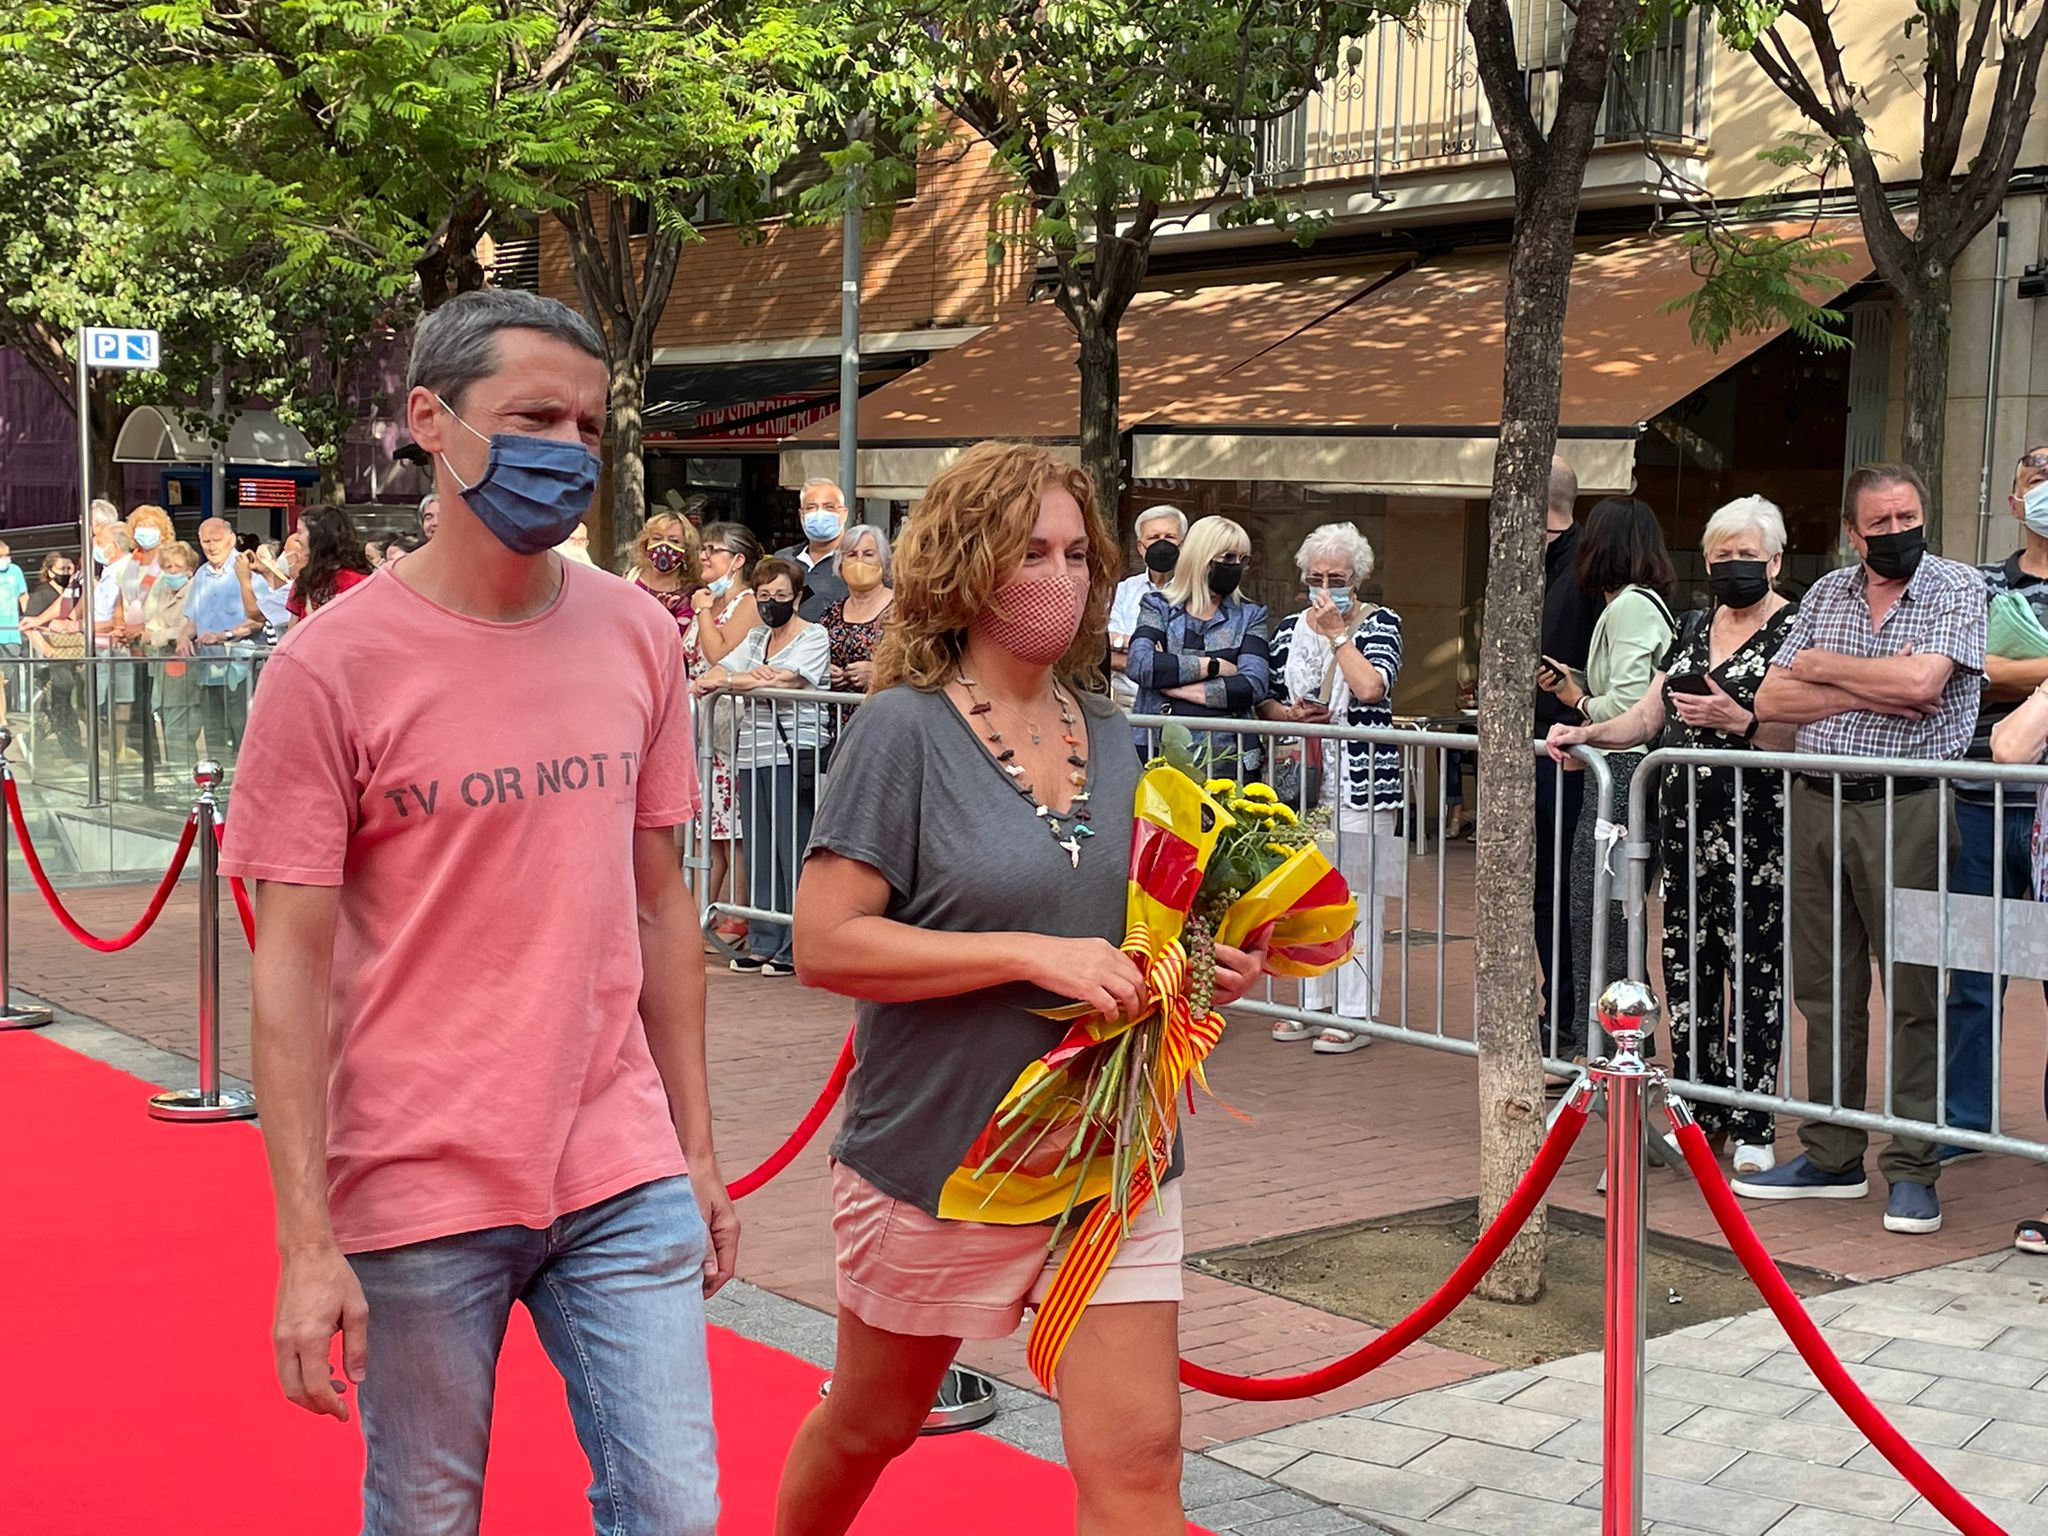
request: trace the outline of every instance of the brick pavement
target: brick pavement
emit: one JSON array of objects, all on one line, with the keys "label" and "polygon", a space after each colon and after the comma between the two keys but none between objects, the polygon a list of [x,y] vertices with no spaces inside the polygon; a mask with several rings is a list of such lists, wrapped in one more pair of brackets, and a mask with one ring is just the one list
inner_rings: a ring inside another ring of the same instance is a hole
[{"label": "brick pavement", "polygon": [[[1645,1467],[1643,1511],[1652,1536],[1860,1536],[1949,1528],[1829,1401],[1769,1311],[1692,1327],[1650,1342],[1644,1383]],[[1601,1356],[1588,1353],[1281,1429],[1213,1452],[1214,1457],[1364,1517],[1390,1532],[1461,1531],[1542,1536],[1592,1536],[1601,1530]],[[1813,1298],[1807,1305],[1860,1386],[1944,1475],[2011,1536],[2048,1533],[2048,1262],[2007,1252]]]},{"label": "brick pavement", "polygon": [[[1477,1187],[1471,1062],[1394,1042],[1336,1059],[1270,1043],[1256,1019],[1227,1032],[1209,1073],[1217,1092],[1246,1119],[1205,1103],[1189,1125],[1188,1241],[1192,1252],[1356,1221],[1472,1196]],[[727,1174],[750,1167],[776,1145],[821,1084],[849,1017],[848,1005],[793,983],[713,974],[710,1061]],[[1949,1169],[1943,1180],[1946,1226],[1936,1237],[1900,1238],[1881,1232],[1879,1199],[1751,1206],[1755,1224],[1775,1256],[1861,1280],[1889,1276],[2004,1248],[2016,1216],[2042,1208],[2048,1179],[2030,1164],[1991,1157]],[[15,985],[174,1051],[193,1053],[196,910],[190,882],[175,894],[158,929],[125,955],[99,956],[64,938],[30,889],[14,899]],[[1372,1336],[1374,1328],[1212,1278],[1190,1274],[1184,1325],[1189,1354],[1226,1369],[1278,1374],[1314,1366]],[[759,1286],[817,1307],[832,1304],[825,1163],[813,1154],[748,1203],[741,1274]],[[1238,1404],[1188,1396],[1187,1442],[1207,1447],[1485,1373],[1484,1362],[1425,1344],[1345,1392],[1297,1404]],[[2020,1134],[2044,1135],[2037,1083],[2045,1022],[2037,989],[2015,987],[2006,1063],[2007,1101]],[[1651,1173],[1651,1220],[1660,1231],[1716,1241],[1706,1209],[1676,1171]],[[224,1067],[247,1075],[247,962],[233,941],[223,956]],[[82,920],[102,931],[126,926],[145,899],[141,887],[84,888],[69,895]],[[1572,1208],[1597,1213],[1598,1137],[1588,1134],[1561,1176],[1555,1198]],[[1448,1017],[1470,1019],[1469,941],[1453,941],[1444,951]],[[1435,948],[1418,944],[1409,957],[1416,1028],[1434,994]],[[975,1350],[970,1357],[1013,1381],[1028,1380],[1017,1340]],[[1418,881],[1410,926],[1435,928],[1435,895]],[[1446,899],[1446,930],[1469,933],[1469,915]],[[1451,895],[1462,889],[1457,864],[1470,850],[1452,850]]]}]

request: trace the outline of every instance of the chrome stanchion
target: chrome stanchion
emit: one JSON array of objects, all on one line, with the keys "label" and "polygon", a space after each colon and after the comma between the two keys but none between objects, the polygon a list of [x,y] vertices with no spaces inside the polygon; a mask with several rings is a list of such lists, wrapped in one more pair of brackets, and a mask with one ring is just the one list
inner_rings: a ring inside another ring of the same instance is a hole
[{"label": "chrome stanchion", "polygon": [[219,1060],[219,992],[220,944],[218,847],[215,830],[218,808],[214,793],[224,777],[219,763],[210,760],[199,762],[193,779],[201,788],[195,807],[199,870],[199,969],[198,1088],[157,1093],[148,1103],[151,1117],[171,1121],[214,1121],[252,1119],[257,1112],[253,1095],[243,1090],[221,1088]]},{"label": "chrome stanchion", "polygon": [[[11,993],[9,875],[11,826],[4,807],[0,807],[0,1031],[43,1027],[52,1021],[49,1009],[13,1005]],[[14,739],[11,731],[0,725],[0,787],[12,782],[13,774],[7,756]]]},{"label": "chrome stanchion", "polygon": [[1640,981],[1620,980],[1609,985],[1598,1000],[1602,1027],[1614,1043],[1614,1055],[1592,1067],[1591,1076],[1606,1090],[1608,1129],[1605,1284],[1607,1302],[1604,1343],[1602,1536],[1637,1536],[1641,1528],[1643,1432],[1642,1413],[1645,1332],[1646,1174],[1647,1099],[1662,1075],[1643,1061],[1640,1048],[1658,1013],[1654,995]]}]

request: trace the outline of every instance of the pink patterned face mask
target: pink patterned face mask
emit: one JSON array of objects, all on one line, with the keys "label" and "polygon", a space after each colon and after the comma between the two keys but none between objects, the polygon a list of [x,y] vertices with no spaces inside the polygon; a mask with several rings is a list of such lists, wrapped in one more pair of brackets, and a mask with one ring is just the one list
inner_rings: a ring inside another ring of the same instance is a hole
[{"label": "pink patterned face mask", "polygon": [[985,643],[996,645],[1022,661],[1037,666],[1049,666],[1058,661],[1073,644],[1086,604],[1087,586],[1067,574],[1054,574],[1038,578],[1013,580],[998,591],[994,602],[1001,611],[982,615],[973,625],[973,634]]}]

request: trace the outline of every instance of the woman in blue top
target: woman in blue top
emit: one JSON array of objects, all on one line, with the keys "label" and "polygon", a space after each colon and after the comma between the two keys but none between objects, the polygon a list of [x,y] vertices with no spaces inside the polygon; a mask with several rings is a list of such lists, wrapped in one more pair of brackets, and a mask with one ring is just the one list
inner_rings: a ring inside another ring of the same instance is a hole
[{"label": "woman in blue top", "polygon": [[[1163,591],[1146,593],[1129,647],[1126,675],[1138,687],[1138,714],[1252,720],[1270,692],[1267,609],[1237,596],[1251,548],[1246,530],[1230,519],[1212,516],[1201,519],[1188,531],[1173,577]],[[1264,760],[1259,739],[1198,730],[1197,749],[1207,753],[1213,772],[1230,776],[1240,764],[1247,775],[1258,773]],[[1149,731],[1139,731],[1140,754],[1150,757],[1155,748]]]}]

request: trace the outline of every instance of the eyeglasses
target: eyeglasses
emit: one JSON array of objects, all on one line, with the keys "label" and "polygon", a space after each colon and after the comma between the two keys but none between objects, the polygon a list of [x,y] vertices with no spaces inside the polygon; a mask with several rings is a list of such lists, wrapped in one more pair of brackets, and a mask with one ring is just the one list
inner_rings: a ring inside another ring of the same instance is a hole
[{"label": "eyeglasses", "polygon": [[1215,557],[1213,563],[1218,564],[1236,566],[1244,564],[1245,560],[1244,555],[1233,553],[1223,553]]},{"label": "eyeglasses", "polygon": [[2048,471],[2048,447],[2026,453],[2018,461],[2019,467]]},{"label": "eyeglasses", "polygon": [[1353,584],[1351,577],[1329,575],[1327,576],[1310,576],[1305,578],[1305,586],[1311,589],[1334,590],[1348,588]]}]

